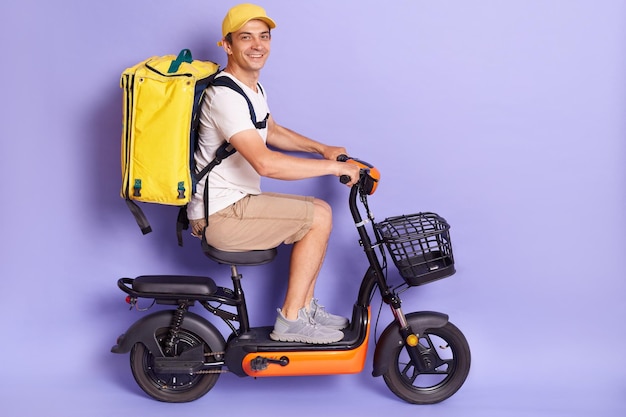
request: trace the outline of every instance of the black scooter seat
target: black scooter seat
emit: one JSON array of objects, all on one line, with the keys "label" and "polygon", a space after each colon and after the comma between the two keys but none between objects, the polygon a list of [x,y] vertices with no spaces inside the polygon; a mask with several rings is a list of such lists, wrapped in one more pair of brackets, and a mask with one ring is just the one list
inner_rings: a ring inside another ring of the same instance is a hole
[{"label": "black scooter seat", "polygon": [[200,276],[172,275],[144,275],[136,277],[133,281],[132,287],[136,292],[151,293],[176,294],[199,295],[213,295],[217,290],[217,286],[212,278],[208,277]]},{"label": "black scooter seat", "polygon": [[218,263],[229,265],[244,265],[249,266],[266,264],[272,261],[277,256],[277,248],[273,248],[264,250],[257,250],[238,252],[230,252],[217,249],[207,243],[205,239],[202,239],[202,249],[206,256]]}]

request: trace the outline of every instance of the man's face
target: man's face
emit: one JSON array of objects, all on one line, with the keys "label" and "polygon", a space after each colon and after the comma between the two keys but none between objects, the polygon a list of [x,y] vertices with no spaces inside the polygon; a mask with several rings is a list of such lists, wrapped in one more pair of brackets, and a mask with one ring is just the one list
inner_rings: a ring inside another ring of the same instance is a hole
[{"label": "man's face", "polygon": [[229,60],[232,60],[236,65],[245,70],[258,71],[263,67],[270,53],[270,43],[271,39],[270,30],[266,23],[260,20],[251,20],[244,25],[241,29],[232,34],[232,43],[224,42],[224,48],[229,56]]}]

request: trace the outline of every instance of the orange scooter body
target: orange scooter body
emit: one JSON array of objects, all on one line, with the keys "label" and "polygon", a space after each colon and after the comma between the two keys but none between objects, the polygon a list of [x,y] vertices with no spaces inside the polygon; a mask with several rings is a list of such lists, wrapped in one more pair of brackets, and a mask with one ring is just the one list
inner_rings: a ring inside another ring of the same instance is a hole
[{"label": "orange scooter body", "polygon": [[[364,367],[368,348],[370,324],[370,310],[368,307],[368,316],[365,340],[356,348],[344,350],[324,350],[294,351],[274,351],[270,354],[258,352],[251,353],[245,356],[242,362],[243,371],[248,375],[254,377],[299,376],[345,374],[352,374],[361,372]],[[263,369],[254,369],[253,362],[260,357],[276,361],[287,362],[283,366],[273,362]]]}]

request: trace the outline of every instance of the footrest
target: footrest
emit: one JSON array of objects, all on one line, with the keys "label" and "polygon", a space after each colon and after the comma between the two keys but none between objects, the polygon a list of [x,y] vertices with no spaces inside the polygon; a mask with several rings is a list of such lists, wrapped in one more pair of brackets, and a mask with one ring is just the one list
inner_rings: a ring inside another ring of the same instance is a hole
[{"label": "footrest", "polygon": [[132,282],[132,289],[138,292],[151,293],[175,294],[196,295],[212,295],[217,291],[217,287],[213,279],[208,277],[198,276],[159,275],[143,275],[135,278]]}]

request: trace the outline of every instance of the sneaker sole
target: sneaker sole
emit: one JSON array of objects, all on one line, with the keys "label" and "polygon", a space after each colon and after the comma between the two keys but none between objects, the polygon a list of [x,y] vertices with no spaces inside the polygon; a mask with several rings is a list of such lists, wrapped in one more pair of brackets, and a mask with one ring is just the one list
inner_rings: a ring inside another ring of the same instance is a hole
[{"label": "sneaker sole", "polygon": [[345,329],[349,327],[349,323],[346,324],[341,326],[337,325],[331,325],[319,324],[318,322],[318,325],[322,326],[329,329],[337,330],[341,330]]},{"label": "sneaker sole", "polygon": [[278,335],[273,332],[269,335],[272,340],[276,341],[285,342],[294,342],[312,344],[329,344],[338,342],[343,339],[344,335],[342,334],[340,338],[336,339],[317,339],[305,337],[301,335],[297,334],[288,334]]}]

